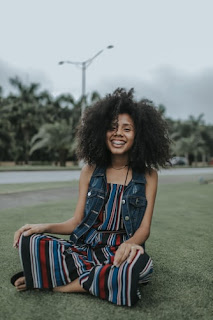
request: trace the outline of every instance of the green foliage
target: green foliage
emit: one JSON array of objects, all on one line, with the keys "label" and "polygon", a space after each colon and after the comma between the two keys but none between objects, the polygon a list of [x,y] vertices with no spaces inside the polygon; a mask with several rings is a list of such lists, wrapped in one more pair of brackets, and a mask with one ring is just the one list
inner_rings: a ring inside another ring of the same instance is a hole
[{"label": "green foliage", "polygon": [[[0,161],[12,160],[18,163],[27,163],[31,160],[59,161],[64,164],[68,156],[73,155],[74,137],[75,131],[80,118],[81,107],[80,103],[76,103],[71,95],[61,95],[54,99],[47,91],[38,92],[39,84],[24,85],[17,77],[9,81],[14,87],[16,93],[11,94],[7,97],[1,99],[0,108]],[[59,143],[62,134],[63,135],[61,142],[63,145],[62,149],[57,147],[53,148],[53,139]],[[32,137],[35,141],[35,135],[40,141],[32,148]],[[42,132],[46,136],[41,139]],[[55,135],[50,138],[51,134]],[[64,147],[65,144],[70,146]],[[64,136],[67,134],[67,138]]]},{"label": "green foliage", "polygon": [[213,126],[206,126],[203,119],[203,113],[196,118],[191,115],[188,120],[184,121],[179,120],[173,123],[173,129],[172,127],[171,137],[174,142],[172,149],[174,154],[179,156],[184,155],[188,159],[190,165],[192,159],[197,163],[199,155],[204,163],[213,155]]},{"label": "green foliage", "polygon": [[[40,91],[40,86],[36,83],[32,83],[27,85],[23,84],[19,78],[16,77],[9,80],[15,91],[4,98],[2,89],[0,86],[0,161],[14,161],[18,164],[27,164],[31,161],[45,161],[57,163],[64,165],[67,160],[76,160],[75,154],[76,144],[75,138],[76,130],[80,120],[82,107],[87,107],[100,99],[100,95],[96,91],[85,97],[75,101],[72,95],[66,94],[53,98],[47,90]],[[186,156],[191,161],[201,160],[205,161],[209,159],[213,156],[213,125],[205,125],[202,114],[198,117],[190,116],[188,120],[184,121],[176,120],[166,117],[166,108],[163,104],[159,104],[158,109],[162,115],[167,120],[169,127],[169,134],[174,142],[172,148],[173,155]],[[153,102],[147,99],[143,99],[147,104],[154,105]]]},{"label": "green foliage", "polygon": [[68,155],[72,155],[74,142],[73,132],[71,120],[68,122],[64,120],[60,122],[50,123],[45,124],[41,126],[38,133],[32,137],[31,144],[30,154],[34,153],[37,150],[45,148],[49,151],[53,153],[56,161],[59,161],[61,166],[65,166],[66,160]]}]

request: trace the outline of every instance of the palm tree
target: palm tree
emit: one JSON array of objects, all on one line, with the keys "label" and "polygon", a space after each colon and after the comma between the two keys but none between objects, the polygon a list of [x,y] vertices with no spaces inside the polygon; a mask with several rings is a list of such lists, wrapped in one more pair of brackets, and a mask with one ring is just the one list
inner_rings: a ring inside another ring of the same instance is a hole
[{"label": "palm tree", "polygon": [[73,153],[74,149],[74,140],[72,127],[71,120],[69,125],[65,119],[60,122],[56,122],[51,124],[45,124],[40,128],[38,134],[34,135],[31,141],[31,145],[30,154],[31,154],[40,149],[46,148],[46,149],[54,154],[56,163],[59,161],[61,167],[66,165],[66,160],[69,155]]},{"label": "palm tree", "polygon": [[10,79],[10,82],[17,92],[16,93],[12,93],[6,98],[3,106],[1,112],[7,118],[11,125],[11,133],[14,139],[13,151],[14,155],[14,160],[17,162],[23,160],[27,164],[29,160],[30,141],[32,137],[36,132],[41,123],[41,113],[39,109],[39,95],[37,92],[40,85],[33,83],[27,86],[23,84],[19,78],[15,77]]},{"label": "palm tree", "polygon": [[4,161],[9,159],[11,155],[11,146],[13,142],[13,138],[11,134],[10,133],[10,125],[6,118],[1,117],[0,120],[0,161]]},{"label": "palm tree", "polygon": [[203,136],[203,132],[205,131],[205,127],[203,117],[203,113],[196,118],[194,116],[190,116],[188,120],[183,122],[179,121],[176,121],[173,128],[173,132],[171,136],[174,142],[172,149],[175,155],[184,155],[188,160],[191,165],[190,158],[190,154],[194,156],[195,164],[197,164],[198,159],[198,155],[201,154],[202,156],[202,160],[204,161],[208,152],[208,146]]},{"label": "palm tree", "polygon": [[203,162],[205,158],[206,149],[206,145],[205,142],[202,138],[201,136],[196,135],[192,135],[188,137],[182,137],[177,140],[174,144],[172,148],[174,153],[179,156],[184,155],[186,159],[190,160],[189,159],[189,155],[192,154],[193,154],[195,159],[195,163],[197,164],[198,156],[200,152],[203,156]]}]

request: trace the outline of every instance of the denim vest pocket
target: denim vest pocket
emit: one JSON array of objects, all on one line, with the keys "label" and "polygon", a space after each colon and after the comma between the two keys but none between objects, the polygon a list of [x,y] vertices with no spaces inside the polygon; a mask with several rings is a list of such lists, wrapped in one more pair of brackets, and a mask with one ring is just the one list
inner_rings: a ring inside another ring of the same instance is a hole
[{"label": "denim vest pocket", "polygon": [[86,203],[85,208],[85,213],[87,214],[89,213],[91,209],[97,201],[99,199],[104,199],[104,192],[100,190],[91,188],[91,189],[88,190]]},{"label": "denim vest pocket", "polygon": [[134,196],[130,196],[128,197],[129,207],[129,211],[131,214],[133,226],[133,229],[136,231],[139,227],[140,225],[146,209],[147,203],[147,201],[145,197],[141,196],[136,196],[136,195]]}]

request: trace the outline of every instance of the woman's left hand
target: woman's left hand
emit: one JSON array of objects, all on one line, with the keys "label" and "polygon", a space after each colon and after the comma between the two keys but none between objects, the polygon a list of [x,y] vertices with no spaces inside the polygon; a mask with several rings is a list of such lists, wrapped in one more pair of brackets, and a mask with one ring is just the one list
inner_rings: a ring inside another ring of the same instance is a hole
[{"label": "woman's left hand", "polygon": [[139,245],[130,243],[124,242],[118,248],[115,254],[114,260],[113,264],[117,267],[119,267],[126,259],[128,263],[131,263],[138,249],[142,254],[144,253],[144,249]]}]

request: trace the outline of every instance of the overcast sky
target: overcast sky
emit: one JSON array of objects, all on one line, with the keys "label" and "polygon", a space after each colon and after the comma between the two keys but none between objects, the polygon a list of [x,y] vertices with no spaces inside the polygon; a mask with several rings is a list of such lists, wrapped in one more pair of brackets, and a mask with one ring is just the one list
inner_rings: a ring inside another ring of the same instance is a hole
[{"label": "overcast sky", "polygon": [[158,104],[163,103],[167,109],[167,115],[176,118],[186,119],[192,113],[195,117],[204,112],[206,123],[213,123],[213,21],[212,17],[213,9],[213,1],[209,0],[80,0],[0,0],[1,17],[0,22],[0,84],[4,89],[5,93],[9,91],[8,78],[18,74],[25,83],[35,81],[41,83],[43,89],[48,89],[54,95],[70,92],[77,98],[81,95],[81,70],[72,65],[58,65],[59,60],[83,61],[93,56],[100,50],[114,44],[114,49],[104,51],[87,69],[87,93],[96,90],[103,95],[112,91],[117,87],[134,88],[138,98],[146,97]]}]

